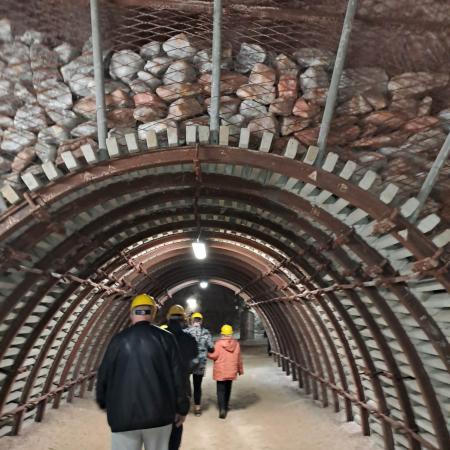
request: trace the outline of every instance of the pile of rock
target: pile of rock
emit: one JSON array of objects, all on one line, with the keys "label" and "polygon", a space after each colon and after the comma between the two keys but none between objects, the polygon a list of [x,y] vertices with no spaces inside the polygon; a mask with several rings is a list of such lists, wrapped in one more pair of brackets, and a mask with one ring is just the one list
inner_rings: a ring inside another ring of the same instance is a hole
[{"label": "pile of rock", "polygon": [[[28,171],[42,175],[41,162],[58,160],[59,154],[68,147],[76,149],[83,142],[96,136],[96,104],[92,47],[89,40],[80,50],[65,42],[53,47],[42,33],[31,31],[14,37],[9,20],[0,20],[0,177],[20,190],[20,175]],[[302,48],[290,55],[272,53],[259,45],[244,42],[234,55],[230,43],[223,47],[220,117],[223,125],[230,126],[231,136],[236,137],[241,127],[248,127],[252,133],[259,134],[267,130],[282,138],[295,137],[304,147],[316,143],[334,61],[334,54],[320,49]],[[150,41],[138,50],[104,51],[106,104],[109,134],[123,142],[123,135],[136,131],[143,141],[148,130],[160,132],[172,127],[183,129],[186,124],[208,124],[211,99],[211,51],[207,48],[197,48],[186,34],[179,34],[161,42]],[[383,159],[405,148],[416,153],[436,148],[450,129],[450,109],[435,112],[433,95],[449,85],[449,75],[429,72],[405,73],[391,77],[380,67],[361,67],[345,70],[340,86],[338,104],[329,139],[329,145],[351,157],[367,162]]]}]

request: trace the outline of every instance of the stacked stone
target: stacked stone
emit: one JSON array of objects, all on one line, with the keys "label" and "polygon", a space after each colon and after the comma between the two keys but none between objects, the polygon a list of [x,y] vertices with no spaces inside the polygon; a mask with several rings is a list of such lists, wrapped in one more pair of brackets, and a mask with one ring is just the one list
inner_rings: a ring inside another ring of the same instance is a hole
[{"label": "stacked stone", "polygon": [[[86,141],[95,146],[96,124],[95,84],[91,42],[87,42],[80,51],[66,42],[52,47],[41,32],[30,31],[14,37],[9,20],[0,20],[0,177],[17,189],[21,188],[20,174],[29,171],[36,175],[42,175],[41,163],[48,161],[60,162],[59,154],[69,148],[75,151]],[[450,128],[450,109],[436,110],[436,95],[449,84],[449,74],[421,72],[401,74],[391,77],[380,67],[360,67],[345,70],[340,85],[338,103],[328,143],[333,150],[364,163],[375,164],[400,154],[404,150],[414,153],[438,150]],[[240,127],[247,127],[256,136],[267,130],[284,139],[295,137],[304,146],[316,144],[334,61],[334,53],[314,48],[302,48],[290,55],[273,53],[256,44],[243,42],[235,55],[229,43],[223,45],[220,114],[222,125],[229,125],[232,138],[237,138]],[[137,131],[139,139],[144,140],[148,130],[160,133],[171,127],[178,127],[181,131],[189,124],[208,125],[211,99],[211,50],[199,47],[183,33],[160,42],[152,40],[137,50],[104,51],[106,104],[109,135],[114,136],[124,145],[124,134]]]}]

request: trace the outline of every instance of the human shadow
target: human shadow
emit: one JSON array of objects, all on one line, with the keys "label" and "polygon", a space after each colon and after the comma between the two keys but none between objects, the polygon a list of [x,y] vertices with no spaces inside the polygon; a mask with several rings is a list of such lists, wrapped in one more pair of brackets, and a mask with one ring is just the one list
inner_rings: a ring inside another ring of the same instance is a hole
[{"label": "human shadow", "polygon": [[249,392],[250,393],[241,394],[233,396],[233,394],[231,395],[230,404],[230,410],[239,410],[246,409],[257,403],[261,400],[260,396],[255,393]]},{"label": "human shadow", "polygon": [[[249,392],[244,394],[240,393],[231,394],[230,403],[230,410],[243,410],[248,408],[257,403],[261,400],[261,397],[255,393]],[[207,396],[204,400],[202,407],[203,411],[207,411],[212,408],[217,410],[217,398],[214,396]]]}]

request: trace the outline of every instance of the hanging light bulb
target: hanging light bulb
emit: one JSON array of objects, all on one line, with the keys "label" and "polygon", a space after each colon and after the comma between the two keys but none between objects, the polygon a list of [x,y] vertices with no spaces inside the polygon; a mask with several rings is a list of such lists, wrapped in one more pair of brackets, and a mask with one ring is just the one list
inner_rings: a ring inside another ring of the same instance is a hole
[{"label": "hanging light bulb", "polygon": [[206,281],[201,281],[199,284],[200,288],[205,289],[208,287],[208,282]]},{"label": "hanging light bulb", "polygon": [[192,246],[194,254],[195,257],[200,260],[206,259],[207,254],[206,251],[206,247],[205,243],[198,241],[192,243]]}]

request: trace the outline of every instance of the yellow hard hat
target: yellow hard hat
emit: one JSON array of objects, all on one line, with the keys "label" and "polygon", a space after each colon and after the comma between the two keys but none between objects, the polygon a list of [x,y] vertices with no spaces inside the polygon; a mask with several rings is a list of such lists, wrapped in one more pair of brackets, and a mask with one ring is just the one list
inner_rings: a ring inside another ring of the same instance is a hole
[{"label": "yellow hard hat", "polygon": [[226,324],[224,325],[223,325],[221,329],[221,333],[222,335],[226,335],[228,336],[233,334],[233,330],[232,326]]},{"label": "yellow hard hat", "polygon": [[184,316],[185,314],[185,310],[183,306],[177,304],[172,306],[171,306],[168,312],[167,317],[168,321],[172,316]]},{"label": "yellow hard hat", "polygon": [[203,316],[200,312],[196,312],[192,314],[191,317],[193,319],[198,318],[202,320],[203,320]]},{"label": "yellow hard hat", "polygon": [[160,327],[160,328],[165,330],[168,329],[168,325],[166,324],[162,324]]},{"label": "yellow hard hat", "polygon": [[137,307],[140,306],[148,306],[155,307],[156,305],[154,298],[147,294],[139,294],[132,300],[130,308],[132,310]]}]

